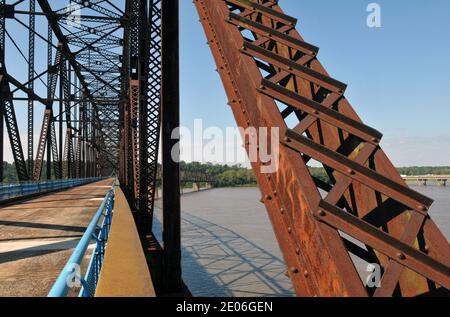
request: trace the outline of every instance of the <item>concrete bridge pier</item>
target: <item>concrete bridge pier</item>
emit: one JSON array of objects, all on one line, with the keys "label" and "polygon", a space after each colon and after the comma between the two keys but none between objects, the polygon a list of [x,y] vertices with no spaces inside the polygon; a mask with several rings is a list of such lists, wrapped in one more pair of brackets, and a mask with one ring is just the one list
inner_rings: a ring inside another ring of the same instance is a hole
[{"label": "concrete bridge pier", "polygon": [[418,185],[421,186],[427,186],[427,179],[418,179]]},{"label": "concrete bridge pier", "polygon": [[438,182],[438,186],[442,187],[446,187],[447,183],[448,180],[446,179],[438,179],[437,182]]},{"label": "concrete bridge pier", "polygon": [[192,191],[195,192],[199,192],[200,190],[200,184],[195,182],[193,184]]}]

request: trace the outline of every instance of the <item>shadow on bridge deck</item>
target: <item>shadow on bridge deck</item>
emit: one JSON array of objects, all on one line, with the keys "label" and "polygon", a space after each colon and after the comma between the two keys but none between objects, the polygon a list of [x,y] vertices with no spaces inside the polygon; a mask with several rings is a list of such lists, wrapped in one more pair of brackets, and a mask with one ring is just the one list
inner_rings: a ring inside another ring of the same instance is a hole
[{"label": "shadow on bridge deck", "polygon": [[35,199],[0,208],[0,296],[46,296],[66,262],[104,198],[107,192],[111,187],[112,180],[105,180],[98,182],[51,194]]}]

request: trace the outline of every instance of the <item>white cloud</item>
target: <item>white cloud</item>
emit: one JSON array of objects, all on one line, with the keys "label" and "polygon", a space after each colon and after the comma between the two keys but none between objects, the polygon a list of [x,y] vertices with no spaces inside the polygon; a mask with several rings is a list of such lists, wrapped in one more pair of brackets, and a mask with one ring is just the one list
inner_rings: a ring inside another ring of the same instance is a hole
[{"label": "white cloud", "polygon": [[430,137],[432,136],[404,137],[397,136],[395,137],[386,137],[382,143],[382,147],[395,166],[399,167],[408,166],[450,166],[450,136],[444,136]]}]

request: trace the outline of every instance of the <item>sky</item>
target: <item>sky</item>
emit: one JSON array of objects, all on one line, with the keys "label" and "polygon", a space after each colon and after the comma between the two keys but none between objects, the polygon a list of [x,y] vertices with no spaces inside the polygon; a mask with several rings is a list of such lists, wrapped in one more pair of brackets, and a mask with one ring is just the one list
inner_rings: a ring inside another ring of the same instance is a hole
[{"label": "sky", "polygon": [[[381,8],[381,28],[368,28],[366,21],[368,16],[367,5],[374,1],[358,0],[281,0],[280,4],[286,13],[299,19],[297,28],[307,42],[320,47],[319,58],[332,77],[348,84],[346,96],[365,123],[384,133],[382,146],[396,166],[439,165],[450,165],[450,45],[450,0],[381,0],[377,1]],[[195,119],[203,119],[204,127],[214,126],[223,129],[236,126],[231,110],[227,105],[227,100],[202,28],[192,0],[180,0],[181,36],[181,125],[193,129]],[[17,112],[23,145],[26,141],[25,107],[18,107]],[[11,160],[10,149],[5,147],[5,160]],[[41,119],[37,118],[35,135],[39,134]],[[18,61],[15,66],[21,66]]]},{"label": "sky", "polygon": [[[348,84],[346,96],[365,123],[384,133],[382,146],[396,166],[435,165],[450,165],[450,56],[450,0],[385,0],[376,2],[381,6],[381,28],[368,28],[366,22],[368,16],[367,5],[373,1],[357,0],[281,0],[280,5],[287,14],[298,18],[297,28],[307,42],[320,47],[319,58],[332,77]],[[190,127],[194,119],[202,118],[206,126],[234,126],[235,122],[230,109],[226,105],[227,101],[209,49],[206,44],[206,39],[191,1],[181,0],[181,99],[183,124]]]}]

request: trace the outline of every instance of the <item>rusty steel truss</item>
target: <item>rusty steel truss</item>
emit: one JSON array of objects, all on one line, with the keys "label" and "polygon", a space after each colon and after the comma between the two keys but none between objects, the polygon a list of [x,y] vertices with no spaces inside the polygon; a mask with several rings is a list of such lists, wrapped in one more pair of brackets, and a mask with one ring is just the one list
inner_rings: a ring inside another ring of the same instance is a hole
[{"label": "rusty steel truss", "polygon": [[[160,132],[161,44],[161,0],[126,1],[110,0],[69,1],[41,0],[11,1],[1,0],[1,68],[2,112],[19,181],[36,181],[41,179],[87,177],[117,174],[131,203],[138,212],[138,218],[145,222],[142,226],[151,230],[151,226]],[[27,147],[23,148],[19,129],[24,129],[24,120],[19,125],[16,113],[19,109],[22,118],[26,109]],[[4,129],[1,125],[2,141]]]},{"label": "rusty steel truss", "polygon": [[[260,127],[281,128],[280,168],[275,174],[261,174],[261,161],[253,164],[260,188],[292,281],[297,294],[303,296],[414,296],[432,293],[443,287],[450,290],[450,245],[428,215],[432,200],[408,188],[379,145],[382,135],[362,122],[344,95],[346,85],[330,77],[318,60],[318,48],[304,41],[296,29],[297,20],[285,14],[276,1],[260,0],[194,0],[204,29],[237,122],[242,127]],[[357,271],[357,266],[360,262],[380,265],[383,273],[380,288],[366,288]],[[326,183],[310,175],[307,165],[312,162],[322,163],[331,181]]]},{"label": "rusty steel truss", "polygon": [[[346,85],[330,76],[318,60],[319,48],[304,41],[296,29],[297,20],[285,14],[276,0],[194,0],[237,124],[242,128],[257,127],[279,128],[281,132],[279,169],[273,174],[262,173],[263,161],[252,164],[296,294],[300,296],[412,296],[436,294],[450,289],[450,245],[428,214],[432,200],[408,188],[380,147],[381,133],[363,123],[345,97]],[[8,139],[18,178],[22,181],[57,178],[75,178],[114,175],[118,177],[135,214],[144,245],[152,245],[152,224],[156,185],[159,177],[163,185],[164,246],[162,283],[168,292],[181,289],[180,242],[179,165],[169,156],[177,140],[171,138],[171,131],[179,125],[178,0],[0,0],[0,163],[4,160],[4,133]],[[357,269],[367,264],[379,266],[382,272],[380,287],[367,287]],[[307,167],[313,163],[323,165],[329,177],[329,183],[313,177]],[[198,182],[214,181],[193,173],[182,177]],[[162,176],[157,165],[161,137],[162,141]],[[25,126],[27,131],[24,150],[20,130]],[[0,165],[0,181],[3,181],[3,165]]]},{"label": "rusty steel truss", "polygon": [[[77,178],[113,174],[118,164],[119,109],[122,96],[121,86],[124,27],[127,19],[122,10],[108,1],[53,1],[43,0],[9,1],[1,0],[2,60],[2,107],[15,165],[19,181],[59,178]],[[19,119],[21,130],[26,123],[26,150],[22,146],[18,123]],[[34,127],[40,120],[41,126]],[[20,118],[16,115],[20,110]]]}]

